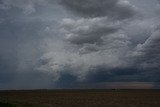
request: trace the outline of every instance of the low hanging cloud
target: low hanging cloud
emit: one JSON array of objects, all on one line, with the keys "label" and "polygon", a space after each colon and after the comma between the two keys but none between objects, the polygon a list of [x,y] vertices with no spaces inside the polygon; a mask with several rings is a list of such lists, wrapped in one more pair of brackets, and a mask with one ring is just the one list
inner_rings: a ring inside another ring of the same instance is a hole
[{"label": "low hanging cloud", "polygon": [[[40,63],[38,69],[39,70],[43,72],[48,72],[52,74],[55,78],[54,81],[58,81],[64,73],[68,73],[68,74],[73,76],[76,78],[75,81],[85,81],[87,80],[87,76],[93,73],[99,73],[99,69],[103,69],[103,72],[110,73],[111,69],[115,69],[124,68],[129,66],[127,59],[127,55],[126,51],[129,51],[130,39],[127,35],[125,35],[123,31],[119,31],[120,29],[117,24],[120,24],[111,22],[111,25],[108,24],[107,26],[103,25],[103,21],[96,18],[97,19],[84,19],[76,21],[69,19],[64,19],[61,26],[62,26],[62,30],[65,34],[66,47],[68,47],[55,52],[51,52],[44,54],[41,58],[40,62],[45,62],[44,64]],[[84,26],[88,26],[87,31]],[[95,27],[95,23],[98,24],[100,25],[96,26]],[[105,30],[101,28],[104,26]],[[107,20],[105,19],[104,23]],[[102,32],[99,31],[102,30]]]},{"label": "low hanging cloud", "polygon": [[130,0],[58,0],[53,1],[49,0],[15,0],[14,2],[11,0],[0,0],[0,89],[11,88],[17,87],[18,88],[67,88],[90,84],[94,84],[98,86],[98,84],[109,82],[128,82],[132,81],[153,82],[159,82],[159,69],[160,59],[159,42],[160,38],[159,27],[159,16],[156,9],[152,7],[158,3],[158,1],[142,0],[140,1],[146,5],[144,6],[137,0],[134,1]]},{"label": "low hanging cloud", "polygon": [[[132,24],[139,21],[139,19],[134,19],[127,22],[119,19],[127,19],[131,18],[135,16],[135,8],[131,5],[129,1],[122,1],[118,0],[110,1],[102,0],[102,2],[86,0],[87,1],[69,1],[61,0],[61,3],[71,11],[76,14],[81,16],[81,18],[77,20],[71,18],[63,19],[61,23],[61,30],[64,34],[65,41],[68,42],[69,48],[63,50],[55,54],[55,52],[52,52],[43,56],[41,60],[47,60],[46,64],[40,67],[41,69],[45,69],[54,73],[56,73],[57,77],[56,81],[61,78],[62,74],[67,73],[77,78],[77,80],[83,81],[93,79],[98,80],[99,77],[95,76],[96,75],[102,76],[103,73],[106,77],[106,81],[108,77],[109,78],[121,80],[123,78],[128,78],[128,80],[135,80],[136,77],[140,78],[136,71],[145,72],[136,65],[142,65],[142,63],[146,63],[145,60],[139,62],[139,57],[135,55],[130,55],[131,53],[135,53],[138,51],[133,49],[138,47],[138,41],[133,40],[133,35],[127,30],[133,28]],[[141,30],[145,31],[149,29],[150,34],[156,25],[153,25],[153,27],[147,27]],[[118,72],[123,74],[123,72],[127,72],[126,75],[118,78],[116,75]],[[120,10],[126,9],[125,14]],[[109,5],[111,6],[106,7],[102,4]],[[131,75],[135,75],[135,77],[131,79]],[[145,36],[145,39],[148,38],[149,34]],[[97,3],[98,4],[103,7],[98,7]],[[121,7],[122,5],[123,9],[117,7]],[[140,25],[133,25],[138,27]],[[141,58],[146,56],[142,55]],[[146,80],[143,77],[142,80]],[[125,27],[130,27],[128,29]],[[139,42],[142,42],[146,40],[144,40]],[[128,14],[128,12],[132,14]],[[146,50],[147,52],[150,50]],[[112,14],[108,13],[111,12]]]},{"label": "low hanging cloud", "polygon": [[[61,78],[62,74],[67,73],[77,78],[77,81],[83,81],[87,80],[87,76],[93,73],[106,72],[106,74],[112,72],[112,69],[119,69],[129,67],[130,63],[127,59],[127,53],[130,49],[129,45],[131,44],[130,38],[126,35],[122,28],[126,21],[119,21],[119,19],[126,19],[130,18],[134,16],[134,9],[128,1],[121,1],[117,0],[109,1],[103,0],[99,2],[97,0],[93,1],[88,0],[84,1],[75,0],[77,1],[68,1],[62,0],[61,3],[69,8],[70,11],[75,10],[76,13],[82,15],[82,18],[75,20],[71,18],[64,18],[61,23],[61,32],[63,32],[65,40],[69,46],[69,48],[63,49],[57,52],[52,52],[44,54],[44,56],[40,58],[42,62],[47,62],[43,65],[40,64],[39,70],[48,72],[52,73],[55,77],[55,81],[57,81]],[[87,4],[91,3],[91,5],[84,7],[83,3]],[[83,16],[87,17],[89,18],[84,18]],[[81,12],[84,13],[85,14],[81,14]],[[101,6],[103,7],[96,7]],[[109,13],[112,12],[113,14]],[[93,10],[96,9],[96,11]],[[125,11],[122,10],[125,9]]]},{"label": "low hanging cloud", "polygon": [[160,49],[159,45],[160,46],[159,40],[160,42],[160,31],[158,30],[156,30],[143,44],[139,44],[136,48],[136,52],[135,50],[133,53],[138,59],[139,63],[141,63],[141,67],[146,69],[149,68],[153,68],[151,69],[158,68],[160,63],[159,61],[160,59],[160,54],[159,47]]},{"label": "low hanging cloud", "polygon": [[76,21],[72,19],[64,19],[62,22],[62,27],[66,34],[66,40],[74,44],[80,44],[89,43],[93,43],[91,44],[98,42],[102,37],[107,35],[118,31],[119,29],[119,22],[115,22],[115,23],[110,21],[105,18],[93,18],[89,19],[81,19]]}]

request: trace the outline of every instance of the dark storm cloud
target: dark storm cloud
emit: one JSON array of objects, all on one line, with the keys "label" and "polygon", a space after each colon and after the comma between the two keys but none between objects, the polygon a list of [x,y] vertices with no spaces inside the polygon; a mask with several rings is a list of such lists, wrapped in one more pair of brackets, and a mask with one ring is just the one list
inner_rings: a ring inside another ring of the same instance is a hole
[{"label": "dark storm cloud", "polygon": [[[1,31],[0,40],[0,82],[1,86],[0,88],[3,89],[8,88],[8,89],[16,87],[19,88],[28,87],[32,87],[33,84],[28,84],[30,80],[33,81],[35,81],[37,76],[33,77],[33,72],[38,72],[34,70],[36,63],[36,62],[42,54],[43,53],[41,49],[40,51],[40,40],[41,42],[40,38],[43,38],[42,35],[39,35],[38,32],[43,30],[45,27],[44,23],[38,21],[28,22],[10,22],[10,20],[7,20],[0,24],[0,29],[1,27],[0,33]],[[36,82],[34,87],[38,86],[38,82],[44,80],[40,79],[37,81],[37,85],[36,86]],[[20,77],[24,75],[25,78],[22,78]],[[24,82],[23,79],[27,79]],[[36,74],[40,74],[42,73],[38,73]]]},{"label": "dark storm cloud", "polygon": [[[160,52],[159,35],[160,35],[158,27],[159,21],[158,15],[154,13],[156,9],[152,5],[157,3],[158,2],[147,0],[141,0],[141,3],[144,3],[145,7],[137,1],[125,0],[63,0],[59,1],[43,0],[0,0],[0,89],[19,88],[66,88],[83,86],[83,84],[95,84],[105,83],[106,81],[113,82],[121,81],[124,82],[131,81],[154,82],[160,81],[159,76]],[[140,12],[141,16],[137,16]],[[150,2],[154,3],[150,4]]]},{"label": "dark storm cloud", "polygon": [[[85,2],[81,1],[61,1],[61,3],[75,13],[79,14],[83,17],[88,17],[86,18],[81,18],[77,20],[69,18],[63,20],[61,26],[63,31],[65,35],[66,40],[70,42],[71,50],[70,52],[66,51],[61,52],[66,54],[59,54],[55,56],[55,52],[45,55],[50,59],[54,59],[49,61],[47,65],[52,65],[47,67],[51,68],[59,73],[66,72],[66,67],[70,71],[69,74],[72,74],[78,78],[78,81],[84,81],[90,78],[93,78],[90,80],[98,80],[98,78],[102,79],[104,75],[103,81],[108,81],[106,80],[113,81],[137,81],[135,80],[141,81],[145,81],[149,78],[154,81],[154,72],[152,72],[152,76],[150,78],[149,75],[148,70],[144,69],[140,69],[137,65],[141,65],[144,60],[139,62],[139,57],[130,55],[130,53],[135,53],[134,49],[139,43],[143,43],[150,35],[157,25],[156,23],[156,19],[150,19],[144,18],[143,21],[136,18],[130,22],[127,22],[127,26],[125,25],[125,21],[111,20],[106,17],[110,17],[116,19],[125,19],[133,17],[135,14],[129,16],[131,17],[120,18],[121,14],[124,16],[121,12],[115,9],[113,12],[118,11],[118,16],[113,16],[108,13],[104,13],[102,12],[106,11],[107,5],[104,9],[103,4],[108,5],[104,3],[102,4],[99,2],[102,7],[97,7],[98,1],[85,1],[86,4],[82,5]],[[130,3],[131,2],[125,1],[116,1],[118,0],[112,1],[107,0],[102,2],[110,3],[114,7],[113,5],[117,4],[122,5],[122,4],[126,6],[125,9],[132,10],[132,12],[136,12]],[[138,36],[142,36],[142,40],[138,40]],[[62,58],[64,55],[69,58]],[[90,11],[93,9],[98,9],[95,11]],[[98,10],[100,14],[95,14]],[[133,33],[138,30],[137,34]],[[97,77],[93,76],[94,72]],[[108,8],[108,10],[112,10],[112,8]],[[153,25],[149,27],[145,27],[149,25]],[[99,69],[100,65],[103,69]],[[117,71],[121,71],[121,73],[115,72]],[[63,56],[59,59],[58,56]],[[146,57],[143,55],[140,57]],[[89,78],[88,75],[92,75]],[[131,7],[127,9],[126,7]],[[89,4],[86,3],[91,3]],[[147,65],[150,66],[152,65]],[[103,75],[98,75],[101,74]],[[61,79],[61,75],[60,76]]]},{"label": "dark storm cloud", "polygon": [[140,44],[138,45],[136,51],[135,50],[134,55],[138,57],[138,62],[139,60],[142,64],[142,67],[147,68],[158,68],[160,63],[159,61],[160,59],[160,49],[159,51],[160,41],[159,43],[160,39],[160,31],[158,30],[154,32],[153,33],[145,42],[146,43]]},{"label": "dark storm cloud", "polygon": [[74,44],[79,44],[90,43],[92,44],[97,42],[103,37],[101,36],[105,36],[107,35],[118,31],[119,29],[119,23],[113,23],[108,21],[107,19],[103,18],[94,18],[92,19],[84,19],[76,21],[75,21],[71,19],[64,19],[62,23],[62,26],[64,30],[65,30],[67,34],[66,35],[66,40]]},{"label": "dark storm cloud", "polygon": [[[104,69],[105,74],[110,73],[111,69],[121,68],[125,67],[129,65],[127,61],[126,52],[127,51],[129,50],[129,46],[130,42],[129,37],[123,32],[121,27],[125,23],[122,21],[116,20],[112,20],[107,16],[111,17],[109,13],[106,13],[101,15],[105,16],[106,17],[96,16],[93,15],[93,17],[88,16],[88,18],[81,18],[77,20],[71,19],[72,18],[63,19],[62,23],[61,24],[61,31],[63,31],[65,36],[65,40],[70,43],[70,51],[66,50],[58,53],[53,52],[49,54],[43,55],[46,56],[42,58],[42,60],[51,59],[45,66],[41,66],[40,69],[51,69],[56,72],[58,78],[56,79],[61,78],[61,73],[66,72],[66,68],[68,69],[69,73],[77,77],[77,81],[83,81],[87,79],[87,77],[86,76],[91,74],[95,72],[98,73],[102,71],[98,69],[99,67],[97,66],[102,66],[105,70]],[[108,4],[106,5],[114,5],[125,6],[134,11],[134,8],[130,8],[128,7],[132,7],[129,3],[128,1],[120,1],[114,0],[116,1],[102,1]],[[86,1],[87,3],[90,2],[92,3],[90,9],[91,9],[97,6],[96,3],[99,1]],[[133,17],[134,15],[129,16],[131,17],[125,17],[125,19]],[[112,18],[117,19],[117,16],[113,16]],[[80,1],[75,1],[75,3],[78,3],[82,1]],[[66,3],[67,2],[72,3],[68,1],[63,1]],[[82,9],[82,11],[86,12],[87,11]],[[96,10],[98,11],[101,13],[101,10]],[[120,19],[120,17],[118,14],[118,19]],[[110,11],[105,8],[104,12],[105,10]],[[67,56],[64,59],[63,56]],[[101,4],[103,8],[103,3]],[[92,12],[93,11],[87,10],[88,11]],[[75,51],[73,53],[72,50],[73,50]],[[101,8],[97,7],[97,9]],[[107,8],[111,10],[113,9]],[[96,13],[92,13],[90,14],[94,14]]]},{"label": "dark storm cloud", "polygon": [[73,12],[73,13],[81,15],[85,17],[100,17],[107,16],[113,19],[124,19],[129,18],[133,16],[134,16],[135,12],[132,5],[127,1],[119,0],[82,0],[84,1],[80,0],[61,0],[61,4],[62,4],[67,8]]},{"label": "dark storm cloud", "polygon": [[[45,4],[42,4],[43,0],[35,1],[29,0],[27,1],[19,0],[12,2],[12,0],[2,0],[0,6],[0,89],[32,88],[47,88],[52,87],[53,83],[52,82],[52,77],[51,77],[47,74],[36,70],[36,66],[40,57],[43,55],[44,51],[43,49],[47,46],[47,43],[43,41],[45,38],[46,42],[49,39],[56,36],[52,36],[56,33],[55,32],[54,30],[49,30],[52,28],[56,30],[56,28],[54,27],[57,22],[52,19],[47,19],[43,13],[44,12],[40,13],[38,9],[36,8],[43,9],[47,2],[47,0]],[[29,6],[32,8],[27,8],[25,7]],[[46,7],[44,10],[47,11]],[[54,9],[50,8],[51,10]],[[31,10],[33,9],[34,11]],[[39,16],[44,16],[42,17]]]}]

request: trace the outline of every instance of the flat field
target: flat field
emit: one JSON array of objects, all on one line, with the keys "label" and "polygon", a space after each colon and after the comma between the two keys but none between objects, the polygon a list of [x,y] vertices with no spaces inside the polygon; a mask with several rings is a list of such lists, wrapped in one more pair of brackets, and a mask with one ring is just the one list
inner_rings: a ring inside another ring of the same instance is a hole
[{"label": "flat field", "polygon": [[0,91],[0,107],[160,107],[160,90],[21,90],[13,91],[9,90],[11,91]]}]

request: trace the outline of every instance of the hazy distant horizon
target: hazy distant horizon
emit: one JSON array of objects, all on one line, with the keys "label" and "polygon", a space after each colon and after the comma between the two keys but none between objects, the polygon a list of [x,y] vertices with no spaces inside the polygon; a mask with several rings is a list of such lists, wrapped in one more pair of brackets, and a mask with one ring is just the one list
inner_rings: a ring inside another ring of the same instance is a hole
[{"label": "hazy distant horizon", "polygon": [[91,90],[89,89],[94,90],[94,89],[97,90],[101,90],[105,89],[108,90],[113,89],[122,90],[120,89],[124,90],[122,89],[126,90],[129,89],[127,90],[134,89],[132,90],[141,89],[139,90],[143,89],[141,90],[145,89],[143,90],[148,89],[146,90],[151,89],[151,90],[154,89],[160,89],[160,85],[158,84],[153,83],[155,82],[105,82],[101,83],[93,83],[87,84],[83,83],[78,85],[73,85],[73,86],[71,85],[67,87],[68,86],[63,87],[49,88],[32,88],[28,87],[20,88],[4,88],[4,89],[2,88],[0,89],[1,91],[6,90],[64,90],[62,89],[67,90],[69,89],[70,90],[74,89],[72,90]]}]

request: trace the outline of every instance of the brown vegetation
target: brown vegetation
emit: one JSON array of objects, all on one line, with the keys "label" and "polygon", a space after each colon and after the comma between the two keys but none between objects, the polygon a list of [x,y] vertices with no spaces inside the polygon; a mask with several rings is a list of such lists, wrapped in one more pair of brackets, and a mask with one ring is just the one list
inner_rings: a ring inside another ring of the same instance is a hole
[{"label": "brown vegetation", "polygon": [[[8,104],[8,107],[14,106],[15,107],[160,107],[160,91],[158,90],[36,90],[34,91],[0,91],[0,105],[6,105]],[[7,106],[3,106],[6,107],[7,107]]]}]

